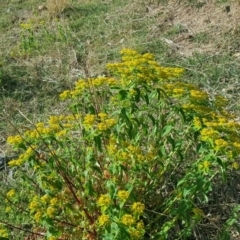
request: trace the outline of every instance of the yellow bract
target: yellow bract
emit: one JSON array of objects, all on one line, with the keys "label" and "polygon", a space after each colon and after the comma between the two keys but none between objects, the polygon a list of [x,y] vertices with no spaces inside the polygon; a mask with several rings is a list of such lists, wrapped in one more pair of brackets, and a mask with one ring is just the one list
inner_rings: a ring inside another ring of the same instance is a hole
[{"label": "yellow bract", "polygon": [[14,197],[16,193],[15,189],[11,189],[9,192],[8,191],[6,195],[9,199],[10,198]]},{"label": "yellow bract", "polygon": [[145,210],[145,205],[143,203],[139,202],[134,202],[132,206],[131,205],[131,210],[135,213],[141,214],[142,212],[143,214],[144,208]]},{"label": "yellow bract", "polygon": [[128,198],[130,193],[127,191],[123,190],[119,190],[117,194],[118,198],[124,201],[126,201]]},{"label": "yellow bract", "polygon": [[108,207],[111,203],[112,202],[110,197],[106,194],[104,195],[102,194],[98,200],[97,203],[98,206],[104,206]]},{"label": "yellow bract", "polygon": [[102,226],[108,223],[109,221],[110,220],[108,215],[104,214],[102,215],[98,218],[98,222],[99,226]]},{"label": "yellow bract", "polygon": [[130,226],[134,224],[135,222],[135,220],[131,214],[126,214],[122,216],[121,221],[124,225]]}]

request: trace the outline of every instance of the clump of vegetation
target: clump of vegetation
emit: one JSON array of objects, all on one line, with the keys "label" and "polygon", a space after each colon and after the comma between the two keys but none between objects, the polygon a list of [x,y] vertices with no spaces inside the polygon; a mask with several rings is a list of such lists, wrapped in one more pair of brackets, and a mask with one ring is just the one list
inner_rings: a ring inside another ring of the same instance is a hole
[{"label": "clump of vegetation", "polygon": [[[182,68],[163,67],[156,62],[153,55],[148,53],[140,54],[133,50],[123,49],[121,62],[107,64],[108,76],[82,79],[76,82],[74,89],[65,91],[59,96],[66,104],[65,115],[53,115],[46,121],[35,124],[31,129],[8,138],[8,142],[19,153],[19,157],[9,162],[10,166],[17,169],[16,174],[22,176],[16,187],[1,196],[6,215],[1,230],[2,237],[12,238],[10,229],[23,231],[26,238],[36,235],[40,238],[53,239],[185,239],[199,235],[202,223],[209,221],[207,206],[216,181],[224,183],[228,175],[240,168],[237,160],[240,150],[239,122],[235,121],[235,116],[225,110],[228,101],[219,95],[212,96],[195,85],[187,83],[181,77],[184,71]],[[239,205],[232,205],[233,215],[229,214],[222,230],[218,230],[218,237],[229,237],[229,230],[237,222],[236,215]],[[18,224],[9,221],[9,215],[18,215]]]},{"label": "clump of vegetation", "polygon": [[57,14],[61,13],[64,9],[70,6],[70,1],[68,0],[47,0],[46,6],[48,11],[51,17],[52,16],[57,16]]}]

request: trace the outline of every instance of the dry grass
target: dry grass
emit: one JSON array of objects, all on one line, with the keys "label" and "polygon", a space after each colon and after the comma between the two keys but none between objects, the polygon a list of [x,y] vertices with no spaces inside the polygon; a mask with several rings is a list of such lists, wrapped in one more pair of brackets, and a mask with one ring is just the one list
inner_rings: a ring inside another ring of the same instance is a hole
[{"label": "dry grass", "polygon": [[46,5],[48,11],[51,17],[52,16],[56,16],[61,13],[65,9],[71,6],[71,1],[69,0],[47,0]]}]

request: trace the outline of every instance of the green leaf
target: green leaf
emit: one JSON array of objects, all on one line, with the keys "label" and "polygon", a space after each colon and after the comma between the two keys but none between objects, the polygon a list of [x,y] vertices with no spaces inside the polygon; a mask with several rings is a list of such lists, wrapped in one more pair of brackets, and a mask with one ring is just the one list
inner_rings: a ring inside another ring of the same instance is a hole
[{"label": "green leaf", "polygon": [[148,116],[151,120],[153,125],[157,124],[156,123],[156,121],[154,117],[150,114],[148,114]]},{"label": "green leaf", "polygon": [[102,144],[101,139],[101,135],[96,135],[98,136],[94,136],[94,140],[95,144],[100,152],[101,150],[102,152]]},{"label": "green leaf", "polygon": [[88,180],[85,185],[85,192],[88,194],[86,195],[93,196],[95,191],[93,187],[92,182],[91,180]]},{"label": "green leaf", "polygon": [[145,95],[144,96],[145,100],[147,105],[149,105],[149,98],[147,94]]},{"label": "green leaf", "polygon": [[131,125],[131,122],[128,116],[127,115],[126,110],[127,109],[123,108],[122,107],[120,117],[128,124],[126,125]]},{"label": "green leaf", "polygon": [[163,129],[162,137],[163,137],[170,133],[173,127],[172,125],[166,125]]},{"label": "green leaf", "polygon": [[183,197],[186,198],[191,192],[191,190],[189,189],[183,189]]},{"label": "green leaf", "polygon": [[129,93],[125,90],[120,90],[119,93],[120,96],[120,100],[123,100],[127,98],[128,94]]},{"label": "green leaf", "polygon": [[140,88],[134,88],[134,89],[136,92],[135,97],[135,101],[138,102],[140,101],[140,97],[141,93],[139,89]]},{"label": "green leaf", "polygon": [[175,149],[176,144],[174,139],[170,136],[167,137],[168,142],[172,145],[172,149]]}]

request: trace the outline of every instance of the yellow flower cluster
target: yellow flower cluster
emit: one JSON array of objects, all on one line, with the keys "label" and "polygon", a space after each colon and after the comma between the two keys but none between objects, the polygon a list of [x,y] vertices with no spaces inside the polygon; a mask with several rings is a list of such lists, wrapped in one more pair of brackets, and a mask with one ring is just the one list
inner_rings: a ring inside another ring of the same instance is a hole
[{"label": "yellow flower cluster", "polygon": [[0,224],[0,237],[5,238],[3,239],[8,238],[9,234],[8,235],[8,230],[6,228],[3,224]]},{"label": "yellow flower cluster", "polygon": [[194,117],[193,121],[193,125],[196,130],[200,130],[202,127],[202,123],[199,117]]},{"label": "yellow flower cluster", "polygon": [[98,88],[103,89],[106,87],[114,86],[119,84],[117,80],[113,78],[109,77],[102,76],[102,77],[95,78],[83,79],[78,80],[75,84],[75,88],[72,90],[67,90],[61,93],[59,97],[60,97],[61,100],[63,100],[71,98],[76,98],[80,96],[88,90],[90,94],[94,93]]},{"label": "yellow flower cluster", "polygon": [[56,211],[56,209],[55,208],[50,206],[51,207],[48,207],[46,212],[49,217],[53,217],[55,215]]},{"label": "yellow flower cluster", "polygon": [[157,155],[156,149],[152,145],[145,149],[146,146],[142,147],[132,145],[131,143],[125,142],[118,142],[115,140],[110,138],[107,148],[108,154],[117,161],[126,162],[129,164],[135,164],[137,160],[137,162],[149,161],[153,161],[154,160],[156,155]]},{"label": "yellow flower cluster", "polygon": [[176,81],[171,82],[167,81],[169,82],[163,82],[161,86],[161,87],[163,90],[167,95],[167,96],[179,99],[181,99],[182,102],[184,98],[188,96],[190,91],[193,90],[197,90],[195,85],[187,83]]},{"label": "yellow flower cluster", "polygon": [[108,119],[107,119],[99,123],[98,123],[97,127],[99,131],[104,131],[108,129],[109,129],[115,125],[117,121],[115,119],[111,118],[110,118]]},{"label": "yellow flower cluster", "polygon": [[123,201],[126,201],[128,198],[130,193],[127,191],[123,190],[119,190],[117,194],[118,198]]},{"label": "yellow flower cluster", "polygon": [[229,143],[223,139],[219,138],[220,139],[216,139],[214,142],[215,144],[215,150],[219,151],[220,150],[225,149],[228,145],[229,147]]},{"label": "yellow flower cluster", "polygon": [[32,200],[29,205],[29,209],[33,212],[38,211],[41,206],[41,202],[39,198],[40,197],[35,196]]},{"label": "yellow flower cluster", "polygon": [[236,170],[240,169],[239,168],[239,163],[235,161],[232,163],[232,167]]},{"label": "yellow flower cluster", "polygon": [[20,28],[25,29],[27,30],[32,29],[33,25],[30,23],[21,23],[20,26]]},{"label": "yellow flower cluster", "polygon": [[110,220],[109,216],[105,214],[104,214],[100,216],[99,216],[98,220],[98,224],[100,227],[106,225]]},{"label": "yellow flower cluster", "polygon": [[135,221],[134,217],[130,214],[126,214],[122,216],[121,221],[124,225],[129,226],[133,225],[135,222]]},{"label": "yellow flower cluster", "polygon": [[196,215],[199,216],[203,216],[201,217],[205,216],[204,211],[202,209],[198,208],[193,208],[192,212]]},{"label": "yellow flower cluster", "polygon": [[178,97],[178,98],[183,96],[185,92],[185,90],[184,89],[179,87],[180,88],[173,88],[172,91],[174,97]]},{"label": "yellow flower cluster", "polygon": [[84,118],[83,124],[88,128],[93,126],[95,122],[96,117],[95,116],[94,114],[86,114]]},{"label": "yellow flower cluster", "polygon": [[58,238],[54,236],[51,236],[46,239],[48,240],[57,240]]},{"label": "yellow flower cluster", "polygon": [[112,201],[110,197],[106,194],[102,194],[97,201],[97,205],[101,207],[103,206],[104,207],[108,207],[111,203]]},{"label": "yellow flower cluster", "polygon": [[43,212],[39,211],[35,213],[33,218],[37,223],[40,222],[40,221],[43,216]]},{"label": "yellow flower cluster", "polygon": [[16,135],[14,136],[9,136],[7,139],[7,143],[8,143],[16,147],[17,147],[24,142],[24,140],[22,136],[20,135]]},{"label": "yellow flower cluster", "polygon": [[6,196],[9,198],[10,198],[14,197],[16,193],[15,189],[11,189],[11,190],[7,192]]},{"label": "yellow flower cluster", "polygon": [[145,208],[145,205],[143,203],[139,202],[134,202],[131,207],[131,209],[134,213],[141,214],[142,214]]},{"label": "yellow flower cluster", "polygon": [[[43,122],[36,123],[33,130],[29,130],[25,131],[22,135],[10,136],[8,137],[7,142],[12,145],[16,148],[21,147],[19,146],[24,145],[28,146],[28,142],[34,143],[40,139],[40,140],[44,137],[55,135],[58,139],[64,136],[66,136],[69,129],[73,130],[73,129],[77,127],[77,123],[81,117],[81,115],[79,114],[71,114],[69,115],[50,116],[48,120],[48,124],[44,124]],[[25,162],[32,156],[36,153],[34,151],[35,147],[34,145],[28,147],[24,154],[20,155],[18,159],[10,161],[9,165],[16,166],[22,165]]]},{"label": "yellow flower cluster", "polygon": [[199,169],[203,169],[206,173],[208,171],[211,164],[209,161],[205,160],[206,161],[202,161],[204,162],[198,165]]},{"label": "yellow flower cluster", "polygon": [[33,214],[33,217],[36,222],[39,222],[42,218],[46,216],[52,218],[50,217],[54,217],[57,212],[59,200],[55,197],[51,197],[47,194],[44,195],[40,197],[38,196],[34,196],[31,201],[29,205],[30,213]]},{"label": "yellow flower cluster", "polygon": [[104,131],[111,128],[112,127],[117,123],[116,119],[110,118],[109,117],[106,113],[102,113],[102,112],[98,114],[98,118],[96,115],[92,114],[87,114],[85,115],[83,123],[86,128],[90,128],[94,127],[95,124],[97,128],[100,131]]},{"label": "yellow flower cluster", "polygon": [[206,92],[198,90],[191,90],[190,93],[190,95],[193,100],[200,101],[207,101],[208,99],[208,94]]},{"label": "yellow flower cluster", "polygon": [[182,74],[184,70],[181,68],[173,68],[163,67],[158,64],[154,59],[154,55],[147,53],[142,55],[133,50],[129,49],[124,49],[121,51],[122,57],[122,62],[109,64],[107,66],[108,69],[119,77],[120,77],[122,86],[126,86],[132,82],[140,82],[149,83],[158,82],[164,79],[169,79],[174,78]]},{"label": "yellow flower cluster", "polygon": [[35,152],[35,146],[29,146],[26,151],[22,154],[19,155],[18,159],[14,159],[8,162],[8,165],[12,167],[15,166],[20,166],[26,162],[33,156],[34,156]]},{"label": "yellow flower cluster", "polygon": [[127,230],[131,237],[131,239],[135,240],[139,240],[143,238],[145,232],[144,228],[144,224],[143,221],[138,221],[134,226],[132,225],[128,225],[128,226]]},{"label": "yellow flower cluster", "polygon": [[218,136],[219,134],[220,133],[212,128],[204,128],[200,131],[201,135],[201,140],[206,141],[213,139],[216,139]]}]

